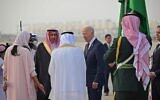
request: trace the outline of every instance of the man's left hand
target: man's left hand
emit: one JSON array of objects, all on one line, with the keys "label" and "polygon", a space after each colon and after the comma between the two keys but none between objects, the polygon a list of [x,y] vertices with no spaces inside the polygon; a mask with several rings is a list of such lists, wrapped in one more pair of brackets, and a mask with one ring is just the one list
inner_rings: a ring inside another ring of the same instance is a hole
[{"label": "man's left hand", "polygon": [[98,83],[97,82],[93,82],[92,84],[92,88],[95,89],[99,88],[98,87]]}]

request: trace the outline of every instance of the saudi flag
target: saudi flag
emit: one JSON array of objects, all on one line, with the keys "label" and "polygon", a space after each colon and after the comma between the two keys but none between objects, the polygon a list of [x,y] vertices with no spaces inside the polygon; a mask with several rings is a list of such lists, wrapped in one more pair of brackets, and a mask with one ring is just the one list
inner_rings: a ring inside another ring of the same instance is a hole
[{"label": "saudi flag", "polygon": [[141,22],[140,27],[140,32],[142,32],[146,34],[148,38],[149,36],[150,38],[150,33],[148,21],[147,13],[146,9],[145,0],[119,0],[120,4],[121,2],[120,14],[119,21],[118,36],[120,36],[122,31],[121,22],[122,18],[125,13],[129,13],[131,11],[135,11],[140,17]]}]

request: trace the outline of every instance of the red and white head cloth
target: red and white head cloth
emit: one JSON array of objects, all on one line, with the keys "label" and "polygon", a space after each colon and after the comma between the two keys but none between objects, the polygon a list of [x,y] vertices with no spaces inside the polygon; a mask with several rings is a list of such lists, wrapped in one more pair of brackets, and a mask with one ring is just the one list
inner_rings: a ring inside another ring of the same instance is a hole
[{"label": "red and white head cloth", "polygon": [[[48,45],[51,50],[53,49],[53,45],[55,49],[56,48],[58,47],[60,42],[59,33],[57,29],[47,29],[46,36],[45,37],[45,41],[47,45]],[[56,32],[58,36],[58,40],[53,43],[49,40],[49,31],[54,32]]]},{"label": "red and white head cloth", "polygon": [[144,89],[146,90],[147,87],[150,79],[148,75],[149,71],[149,50],[151,46],[150,45],[147,39],[145,34],[140,32],[139,29],[140,24],[140,20],[139,17],[138,17],[134,15],[127,15],[129,16],[124,16],[121,23],[124,34],[129,42],[130,42],[133,47],[134,55],[134,61],[133,65],[136,69],[136,75],[139,81],[141,80],[143,84]]}]

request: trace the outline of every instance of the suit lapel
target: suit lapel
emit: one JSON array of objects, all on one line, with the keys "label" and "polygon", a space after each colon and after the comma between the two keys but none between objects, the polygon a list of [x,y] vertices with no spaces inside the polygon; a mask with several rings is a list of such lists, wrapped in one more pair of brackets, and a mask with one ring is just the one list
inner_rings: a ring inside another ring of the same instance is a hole
[{"label": "suit lapel", "polygon": [[157,57],[158,53],[159,51],[160,53],[160,47],[156,47],[154,50],[153,55],[153,59]]},{"label": "suit lapel", "polygon": [[160,48],[159,45],[159,43],[154,50],[153,54],[154,53],[156,53],[159,49]]},{"label": "suit lapel", "polygon": [[86,53],[86,57],[88,54],[93,48],[97,40],[96,38],[91,45]]}]

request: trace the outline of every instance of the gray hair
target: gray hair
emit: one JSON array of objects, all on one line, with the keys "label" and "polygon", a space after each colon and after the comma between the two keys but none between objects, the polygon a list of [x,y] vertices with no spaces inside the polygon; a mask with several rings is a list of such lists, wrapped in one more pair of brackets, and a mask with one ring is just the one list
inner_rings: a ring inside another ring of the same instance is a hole
[{"label": "gray hair", "polygon": [[92,33],[93,35],[94,33],[94,28],[92,26],[86,25],[88,26],[83,27]]}]

